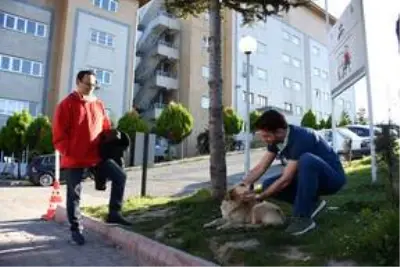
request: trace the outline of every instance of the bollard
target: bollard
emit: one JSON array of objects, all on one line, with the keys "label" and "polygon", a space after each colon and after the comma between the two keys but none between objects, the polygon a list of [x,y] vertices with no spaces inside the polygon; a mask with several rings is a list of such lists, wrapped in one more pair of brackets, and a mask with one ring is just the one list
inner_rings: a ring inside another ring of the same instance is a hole
[{"label": "bollard", "polygon": [[145,133],[144,136],[143,155],[142,168],[142,172],[141,191],[141,197],[142,197],[146,196],[146,190],[147,174],[148,158],[149,140],[149,133]]}]

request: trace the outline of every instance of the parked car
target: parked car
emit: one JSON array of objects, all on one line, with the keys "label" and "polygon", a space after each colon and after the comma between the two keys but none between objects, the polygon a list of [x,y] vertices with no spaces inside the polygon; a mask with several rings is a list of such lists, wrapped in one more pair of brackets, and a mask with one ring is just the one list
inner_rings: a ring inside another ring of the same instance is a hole
[{"label": "parked car", "polygon": [[[34,185],[47,187],[48,186],[52,186],[54,182],[55,178],[55,154],[47,154],[43,155],[35,156],[28,165],[26,171],[26,175],[28,178]],[[93,175],[87,170],[83,175],[87,178],[93,178]],[[62,182],[66,179],[60,174],[60,182]]]},{"label": "parked car", "polygon": [[[349,125],[345,127],[359,136],[362,137],[369,137],[370,135],[370,129],[368,125]],[[382,134],[382,130],[378,127],[374,127],[374,136],[376,137]]]},{"label": "parked car", "polygon": [[[335,137],[336,141],[334,149],[340,156],[344,156],[346,144],[346,140],[351,140],[351,146],[352,158],[355,159],[360,158],[364,156],[370,155],[370,142],[369,137],[361,137],[356,134],[352,131],[344,127],[340,127],[335,129]],[[333,147],[333,134],[332,129],[324,129],[318,131],[321,136]]]}]

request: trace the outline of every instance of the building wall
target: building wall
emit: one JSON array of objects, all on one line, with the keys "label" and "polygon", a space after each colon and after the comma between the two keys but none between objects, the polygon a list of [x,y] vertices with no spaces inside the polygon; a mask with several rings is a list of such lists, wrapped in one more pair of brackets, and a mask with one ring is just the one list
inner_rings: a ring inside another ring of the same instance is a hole
[{"label": "building wall", "polygon": [[[74,62],[72,63],[71,76],[75,74],[82,69],[92,69],[99,70],[104,72],[105,83],[100,83],[100,88],[95,94],[104,101],[106,107],[118,118],[122,116],[125,108],[123,104],[128,89],[126,81],[127,77],[127,63],[130,59],[128,54],[129,42],[129,26],[103,19],[86,12],[78,10],[76,24],[80,26],[75,28],[74,40],[79,40],[75,45],[73,56]],[[113,36],[114,46],[110,47],[96,43],[91,40],[91,31],[102,31]],[[69,92],[73,89],[73,81],[70,80],[69,88]],[[100,74],[96,79],[101,80]]]},{"label": "building wall", "polygon": [[35,115],[39,113],[43,113],[44,100],[47,93],[48,79],[47,74],[51,37],[52,25],[52,10],[44,6],[36,6],[28,3],[17,1],[4,0],[0,2],[0,49],[0,111],[1,115],[4,119],[0,120],[1,126],[11,113],[12,110],[17,111],[27,107],[28,111]]},{"label": "building wall", "polygon": [[187,137],[183,145],[183,155],[188,156],[192,156],[197,153],[196,148],[197,136],[208,127],[208,104],[202,106],[202,98],[206,103],[209,95],[208,76],[204,74],[208,74],[209,60],[208,51],[203,38],[208,38],[209,34],[208,27],[208,21],[204,15],[197,18],[189,18],[182,21],[182,29],[180,34],[181,38],[180,43],[180,64],[179,75],[180,79],[179,100],[186,106],[193,116],[194,120],[194,126],[191,135]]},{"label": "building wall", "polygon": [[[325,45],[326,37],[325,18],[306,8],[296,8],[281,18],[275,17],[269,17],[266,23],[258,22],[250,26],[241,26],[241,16],[237,15],[237,23],[238,33],[236,38],[238,43],[243,36],[250,35],[258,41],[257,52],[250,57],[253,71],[250,76],[251,110],[265,106],[276,107],[288,111],[287,117],[289,122],[295,124],[300,124],[302,116],[310,108],[318,115],[318,119],[326,118],[331,112],[331,102],[329,89],[328,52]],[[232,98],[237,97],[237,110],[244,119],[246,105],[244,92],[246,88],[245,65],[246,56],[236,48],[236,86],[232,87]],[[335,114],[341,114],[344,106],[352,118],[355,112],[355,96],[353,88],[348,90],[340,98],[337,103],[344,101],[344,105],[337,104]],[[262,79],[263,75],[258,75],[259,69],[266,70],[268,79]],[[237,137],[244,140],[244,133]],[[268,99],[259,99],[260,96]]]},{"label": "building wall", "polygon": [[[135,28],[136,24],[136,11],[138,7],[138,2],[129,0],[119,1],[119,8],[117,12],[111,12],[100,8],[93,5],[91,1],[73,0],[69,0],[64,17],[64,38],[69,41],[64,43],[64,47],[61,62],[59,66],[61,75],[56,87],[58,87],[59,91],[56,98],[58,102],[69,93],[75,85],[75,76],[78,70],[84,68],[89,67],[103,69],[110,72],[112,83],[108,86],[104,85],[96,94],[104,101],[107,108],[111,109],[113,116],[120,117],[130,106],[132,101],[133,85],[134,41],[136,39],[135,34],[131,29]],[[110,33],[114,35],[115,47],[111,49],[105,48],[90,44],[90,28],[98,29]]]},{"label": "building wall", "polygon": [[[78,70],[89,67],[109,70],[111,74],[111,85],[105,85],[96,93],[117,118],[131,106],[133,90],[133,81],[134,77],[133,68],[136,34],[134,30],[137,22],[136,13],[140,1],[142,5],[146,1],[128,0],[120,0],[118,11],[114,12],[95,6],[93,0],[66,0],[62,1],[46,0],[2,0],[0,4],[0,11],[20,16],[30,20],[39,22],[47,26],[45,37],[40,37],[13,31],[0,27],[0,54],[15,56],[22,59],[29,59],[42,64],[40,76],[34,77],[10,72],[0,71],[0,112],[4,109],[10,110],[14,104],[17,108],[28,106],[32,114],[45,113],[51,117],[57,103],[71,91],[75,85],[75,77]],[[109,31],[114,37],[116,46],[107,49],[91,43],[90,29],[97,27],[104,31]],[[9,103],[5,107],[1,107],[2,103]],[[14,89],[2,89],[10,87]],[[16,102],[21,100],[26,102]]]}]

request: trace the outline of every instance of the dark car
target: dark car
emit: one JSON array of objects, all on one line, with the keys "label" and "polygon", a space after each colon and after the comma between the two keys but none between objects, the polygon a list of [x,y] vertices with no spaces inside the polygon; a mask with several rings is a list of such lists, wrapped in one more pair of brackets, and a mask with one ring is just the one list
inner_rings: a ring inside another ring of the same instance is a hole
[{"label": "dark car", "polygon": [[50,186],[53,184],[55,177],[55,158],[54,154],[50,154],[46,155],[42,155],[34,157],[28,165],[27,167],[26,174],[31,182],[35,185],[46,186]]},{"label": "dark car", "polygon": [[[48,154],[44,155],[35,156],[27,166],[26,174],[28,178],[34,185],[43,186],[52,186],[55,179],[55,154]],[[85,177],[89,178],[93,178],[93,175],[88,171],[84,173]],[[64,181],[63,175],[60,175],[60,182]]]}]

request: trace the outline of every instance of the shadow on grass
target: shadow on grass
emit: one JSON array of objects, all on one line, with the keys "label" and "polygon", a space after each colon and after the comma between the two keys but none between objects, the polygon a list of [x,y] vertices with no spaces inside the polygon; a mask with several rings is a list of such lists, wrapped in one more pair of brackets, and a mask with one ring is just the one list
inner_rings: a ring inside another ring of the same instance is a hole
[{"label": "shadow on grass", "polygon": [[[377,252],[365,253],[369,249],[359,242],[367,244],[372,240],[361,239],[359,232],[366,235],[372,222],[383,220],[376,214],[380,210],[386,210],[389,206],[382,183],[371,185],[370,180],[370,167],[367,159],[356,162],[347,170],[348,176],[348,182],[344,189],[336,195],[328,198],[328,209],[316,219],[318,225],[317,229],[306,235],[299,237],[288,236],[281,228],[265,228],[249,230],[241,229],[218,231],[211,229],[204,229],[203,225],[220,216],[219,204],[211,199],[209,191],[203,189],[188,197],[172,198],[134,198],[127,201],[124,206],[123,211],[134,223],[132,230],[164,243],[183,250],[195,255],[223,265],[281,265],[327,265],[329,260],[355,260],[359,264],[363,262],[368,265],[378,265],[385,261],[378,261]],[[229,242],[235,242],[253,239],[258,241],[259,245],[250,251],[242,250],[236,250],[228,255],[221,255],[224,246]],[[106,207],[94,207],[85,209],[87,214],[104,218],[107,211]],[[278,203],[289,216],[292,208],[282,203]],[[302,253],[297,253],[287,252],[294,249]],[[383,227],[374,226],[376,230]],[[386,252],[378,255],[385,255]]]}]

